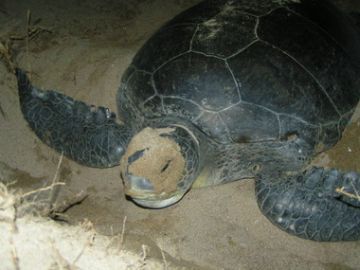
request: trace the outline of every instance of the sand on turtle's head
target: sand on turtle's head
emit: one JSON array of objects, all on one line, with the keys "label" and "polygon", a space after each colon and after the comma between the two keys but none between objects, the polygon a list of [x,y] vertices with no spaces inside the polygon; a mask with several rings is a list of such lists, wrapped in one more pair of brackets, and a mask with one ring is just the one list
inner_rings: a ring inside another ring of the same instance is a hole
[{"label": "sand on turtle's head", "polygon": [[[179,145],[173,140],[170,137],[161,135],[171,134],[176,128],[160,128],[162,129],[145,128],[133,137],[129,144],[126,152],[121,160],[121,172],[124,178],[129,174],[144,178],[151,182],[154,188],[153,193],[155,195],[162,195],[171,194],[177,191],[177,183],[183,178],[185,165],[185,161]],[[126,193],[131,196],[131,184],[127,182],[127,179],[124,179]],[[142,153],[134,160],[132,157],[137,153]]]}]

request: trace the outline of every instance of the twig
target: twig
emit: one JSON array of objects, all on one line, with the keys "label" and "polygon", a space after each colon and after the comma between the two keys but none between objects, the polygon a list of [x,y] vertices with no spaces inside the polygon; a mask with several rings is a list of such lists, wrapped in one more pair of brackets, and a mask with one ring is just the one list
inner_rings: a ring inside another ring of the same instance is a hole
[{"label": "twig", "polygon": [[29,33],[22,36],[18,36],[14,35],[10,36],[10,40],[17,41],[21,41],[26,40],[26,39],[29,35],[29,39],[30,41],[32,40],[40,34],[40,33],[45,32],[52,33],[52,31],[44,27],[41,27],[39,26],[34,28],[30,28],[30,32]]},{"label": "twig", "polygon": [[84,229],[86,231],[93,231],[94,233],[95,229],[94,224],[89,220],[86,218],[82,221],[84,222],[81,222],[81,226],[80,227]]},{"label": "twig", "polygon": [[30,35],[31,27],[30,29],[31,19],[31,11],[29,10],[27,10],[27,20],[26,37],[26,56],[28,64],[29,78],[31,81],[31,68],[30,55],[29,51],[30,53],[29,45]]},{"label": "twig", "polygon": [[6,42],[6,43],[0,41],[0,57],[4,59],[6,65],[10,70],[13,73],[15,73],[15,66],[12,55],[10,47],[10,42]]},{"label": "twig", "polygon": [[119,251],[121,251],[123,247],[124,237],[125,233],[125,229],[127,218],[127,216],[125,216],[123,220],[122,229],[120,239],[119,247]]},{"label": "twig", "polygon": [[18,183],[18,181],[16,180],[12,180],[11,182],[7,182],[6,184],[6,188],[8,188]]},{"label": "twig", "polygon": [[360,197],[357,189],[356,189],[353,181],[351,181],[351,185],[353,189],[358,200],[360,201]]},{"label": "twig", "polygon": [[33,39],[41,33],[44,32],[52,33],[52,30],[49,29],[45,27],[38,25],[36,25],[39,20],[37,20],[33,23],[32,24],[31,11],[27,10],[26,32],[25,35],[20,36],[14,35],[10,36],[10,39],[15,41],[24,40],[28,42],[29,41]]},{"label": "twig", "polygon": [[[54,185],[57,181],[58,176],[63,159],[64,154],[62,152],[59,158],[59,159],[55,173],[52,180],[52,185]],[[50,209],[53,208],[53,204],[55,203],[57,195],[58,195],[58,190],[54,188],[54,189],[51,190],[51,193],[49,197],[49,207]]]},{"label": "twig", "polygon": [[76,266],[75,265],[79,259],[80,259],[84,252],[86,248],[90,247],[92,246],[95,239],[95,237],[96,233],[92,234],[94,235],[91,235],[85,244],[81,251],[78,255],[74,260],[72,263],[72,266]]},{"label": "twig", "polygon": [[56,219],[74,206],[77,205],[81,204],[89,195],[84,192],[85,191],[81,191],[78,193],[73,197],[67,200],[63,201],[60,205],[56,205],[51,208],[49,208],[48,212],[44,214],[44,215],[48,216],[53,219]]},{"label": "twig", "polygon": [[62,186],[66,184],[67,183],[61,182],[59,182],[52,185],[42,188],[35,190],[25,193],[20,196],[22,199],[31,195],[40,193],[41,192],[45,191],[50,190],[55,186]]},{"label": "twig", "polygon": [[56,181],[58,173],[60,169],[61,164],[62,164],[64,154],[63,156],[63,152],[62,152],[59,159],[57,166],[52,182],[54,184]]},{"label": "twig", "polygon": [[64,213],[70,209],[70,208],[83,202],[83,201],[90,195],[86,194],[83,190],[78,193],[72,198],[62,202],[61,205],[58,205],[52,209],[56,213]]},{"label": "twig", "polygon": [[4,184],[0,182],[0,214],[1,212],[0,220],[1,222],[5,222],[10,224],[12,233],[10,235],[9,244],[10,242],[11,250],[11,257],[13,262],[14,268],[14,269],[19,270],[19,258],[18,256],[16,247],[14,243],[14,238],[13,238],[16,232],[18,231],[16,221],[17,223],[17,218],[16,197],[11,192],[10,194],[7,188]]},{"label": "twig", "polygon": [[27,9],[26,31],[25,35],[19,36],[13,35],[9,37],[7,44],[4,44],[0,42],[0,55],[4,58],[6,63],[14,74],[16,66],[12,60],[12,55],[10,51],[10,47],[9,44],[12,40],[13,41],[25,40],[26,46],[26,54],[28,70],[29,77],[31,80],[32,72],[32,68],[30,58],[30,41],[39,35],[40,33],[45,32],[52,33],[52,31],[51,30],[41,26],[36,25],[36,22],[33,24],[31,20],[31,11]]},{"label": "twig", "polygon": [[356,194],[353,194],[344,190],[345,188],[346,187],[342,187],[340,188],[336,188],[336,192],[340,194],[348,197],[352,199],[354,199],[360,201],[360,198],[359,193],[358,195],[355,189]]},{"label": "twig", "polygon": [[144,269],[146,265],[147,253],[147,248],[148,248],[147,246],[143,244],[142,247],[141,263],[141,265],[140,269]]},{"label": "twig", "polygon": [[55,246],[54,241],[51,239],[48,241],[51,242],[51,245],[53,252],[55,258],[54,258],[56,263],[60,270],[61,269],[72,270],[76,269],[61,255],[59,251]]},{"label": "twig", "polygon": [[[112,237],[109,241],[109,242],[106,247],[106,251],[107,253],[110,247],[116,238],[120,237],[119,244],[119,250],[120,252],[123,248],[123,245],[125,233],[126,222],[127,220],[127,216],[124,216],[122,227],[122,229],[121,234],[118,234]],[[113,227],[111,227],[111,230],[113,236]]]},{"label": "twig", "polygon": [[159,246],[161,253],[164,265],[164,270],[168,270],[168,264],[166,259],[165,254],[162,248],[160,247]]},{"label": "twig", "polygon": [[[51,185],[47,187],[42,188],[45,189],[50,189],[50,195],[48,196],[46,206],[42,210],[40,214],[43,216],[48,216],[53,219],[52,215],[54,212],[54,202],[56,201],[56,197],[59,193],[57,188],[56,187],[61,182],[57,182],[58,176],[60,170],[64,155],[62,152],[56,167],[55,173],[51,182]],[[33,203],[38,202],[39,188],[38,190],[34,190],[33,192],[37,193],[37,197],[36,195],[32,200]],[[53,217],[57,216],[59,215],[53,215],[55,216]],[[65,186],[65,183],[61,183],[64,184]]]},{"label": "twig", "polygon": [[3,216],[0,216],[0,221],[2,221],[10,224],[13,232],[16,233],[18,230],[16,222],[17,218],[17,216],[16,197],[12,194],[9,193],[7,187],[3,184],[0,181],[0,211],[4,211]]},{"label": "twig", "polygon": [[[26,193],[21,196],[22,199],[27,196],[35,194],[40,194],[40,192],[50,190],[51,192],[49,197],[47,201],[48,206],[43,209],[41,215],[43,216],[47,216],[55,220],[64,213],[72,207],[83,202],[88,196],[84,191],[79,192],[72,198],[68,200],[63,202],[59,205],[55,205],[56,198],[59,193],[55,187],[61,185],[65,185],[65,182],[57,182],[58,175],[60,170],[63,158],[63,152],[60,156],[54,176],[52,180],[52,185]],[[37,199],[37,195],[33,200],[34,203]]]},{"label": "twig", "polygon": [[[61,166],[63,158],[63,153],[62,153],[59,158],[56,170],[52,180],[52,185],[48,186],[50,187],[53,187],[56,182],[57,176]],[[48,198],[48,202],[49,206],[48,207],[50,210],[52,207],[52,203],[54,200],[54,194],[53,189],[49,197]],[[38,198],[38,196],[36,196],[33,198],[33,202],[37,200]],[[38,195],[40,194],[39,192]]]},{"label": "twig", "polygon": [[10,241],[12,247],[11,254],[12,256],[12,260],[14,265],[14,269],[16,270],[20,270],[19,261],[19,259],[16,248],[13,241],[13,239],[12,237]]}]

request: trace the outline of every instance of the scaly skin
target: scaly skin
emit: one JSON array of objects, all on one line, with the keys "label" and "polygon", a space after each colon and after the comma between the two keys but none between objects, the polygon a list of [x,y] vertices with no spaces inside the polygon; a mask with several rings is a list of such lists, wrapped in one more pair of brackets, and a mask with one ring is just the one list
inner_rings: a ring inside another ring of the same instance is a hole
[{"label": "scaly skin", "polygon": [[25,118],[38,137],[45,143],[65,155],[81,164],[93,167],[104,168],[118,165],[121,157],[125,150],[132,133],[126,126],[120,125],[115,122],[115,114],[109,112],[108,108],[89,106],[81,101],[77,101],[69,97],[54,91],[46,91],[40,90],[32,86],[24,71],[17,69],[16,73],[18,85],[21,109]]},{"label": "scaly skin", "polygon": [[[356,173],[343,173],[336,170],[325,170],[321,168],[315,168],[299,172],[306,162],[312,155],[307,143],[297,139],[295,141],[281,142],[272,142],[253,144],[239,144],[238,149],[234,146],[224,151],[233,155],[219,152],[219,162],[216,167],[220,170],[218,176],[218,181],[222,183],[238,179],[245,175],[254,175],[256,182],[256,192],[259,206],[264,215],[277,226],[291,234],[304,238],[319,241],[360,240],[360,202],[359,198],[360,182],[360,176]],[[94,167],[110,167],[118,164],[132,135],[131,130],[125,126],[118,125],[115,121],[115,116],[105,108],[101,107],[94,109],[90,106],[54,91],[43,91],[35,88],[30,83],[24,72],[18,69],[16,73],[18,81],[21,108],[25,118],[40,139],[50,146],[79,163]],[[198,172],[198,162],[198,158],[194,159],[200,152],[195,150],[195,146],[188,145],[191,140],[185,130],[180,128],[174,135],[178,136],[176,140],[182,147],[186,161],[186,171],[190,173],[184,176],[185,186],[178,185],[181,192],[180,199],[191,186],[193,180]],[[146,198],[138,203],[147,207],[165,207],[173,203],[171,196],[154,202],[154,198],[148,202]],[[253,165],[259,165],[259,171],[251,171]],[[179,131],[185,132],[186,136]],[[232,162],[236,162],[236,167]]]},{"label": "scaly skin", "polygon": [[275,173],[266,175],[258,175],[256,179],[256,193],[259,207],[265,216],[274,224],[291,234],[304,238],[319,241],[348,241],[360,239],[360,204],[358,191],[360,191],[360,176],[356,173],[343,173],[335,169],[329,170],[315,167],[295,175],[286,175],[283,173]]}]

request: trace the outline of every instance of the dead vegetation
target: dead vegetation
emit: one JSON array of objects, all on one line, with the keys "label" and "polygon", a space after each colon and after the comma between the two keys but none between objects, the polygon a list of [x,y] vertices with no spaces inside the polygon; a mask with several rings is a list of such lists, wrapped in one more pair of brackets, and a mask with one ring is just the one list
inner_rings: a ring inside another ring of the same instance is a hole
[{"label": "dead vegetation", "polygon": [[[34,207],[25,203],[19,194],[14,191],[10,191],[4,184],[0,182],[0,234],[4,236],[0,238],[0,252],[4,269],[16,269],[20,270],[29,269],[65,269],[70,270],[87,269],[169,269],[165,258],[162,262],[149,258],[148,254],[149,250],[148,246],[142,245],[141,251],[139,255],[134,254],[123,249],[123,241],[125,233],[125,229],[126,217],[124,218],[123,227],[120,235],[110,239],[104,236],[98,235],[93,225],[90,221],[86,220],[81,224],[77,226],[72,226],[62,225],[52,220],[31,215],[18,216],[17,209],[24,206],[29,207]],[[119,243],[111,247],[109,246],[118,237]],[[47,187],[40,190],[41,193],[49,188]]]},{"label": "dead vegetation", "polygon": [[25,40],[28,42],[34,39],[42,33],[46,32],[51,33],[52,33],[52,30],[40,25],[41,19],[41,18],[36,19],[33,23],[32,20],[31,12],[29,9],[27,12],[27,18],[26,22],[27,22],[26,26],[26,30],[25,34],[21,35],[14,35],[10,36],[10,39],[13,40]]},{"label": "dead vegetation", "polygon": [[354,188],[354,194],[346,191],[345,188],[346,187],[340,187],[342,188],[338,188],[337,187],[336,192],[342,195],[343,196],[347,197],[351,199],[356,200],[360,202],[360,195],[358,191]]},{"label": "dead vegetation", "polygon": [[15,59],[13,47],[14,42],[25,41],[26,45],[26,58],[28,59],[27,64],[27,71],[29,72],[29,76],[31,76],[31,63],[29,60],[29,47],[30,41],[37,37],[41,34],[46,32],[48,33],[52,33],[52,30],[47,28],[40,25],[41,19],[37,19],[32,23],[31,11],[29,10],[27,11],[26,28],[24,34],[20,34],[11,35],[7,38],[3,37],[0,37],[0,56],[4,61],[6,66],[11,73],[15,73],[15,69],[17,66]]},{"label": "dead vegetation", "polygon": [[[2,208],[12,208],[9,206],[13,205],[16,212],[13,216],[15,218],[31,213],[37,215],[37,216],[48,217],[52,219],[57,220],[59,216],[63,214],[72,207],[84,201],[88,195],[83,191],[81,191],[69,198],[60,202],[57,202],[57,198],[60,191],[60,187],[65,185],[66,183],[58,181],[58,172],[60,171],[63,155],[61,155],[57,166],[56,172],[50,184],[46,186],[26,192],[17,191],[12,193],[15,196],[10,196],[8,189],[16,184],[16,180],[7,184],[6,186],[0,182],[2,186],[0,190],[0,196],[8,200],[1,203]],[[47,196],[40,198],[41,193],[45,193]],[[5,219],[9,222],[8,218]]]},{"label": "dead vegetation", "polygon": [[10,72],[15,73],[15,66],[16,68],[13,58],[13,54],[11,48],[11,40],[3,41],[0,40],[0,56],[4,61],[6,66],[9,70]]},{"label": "dead vegetation", "polygon": [[[70,226],[53,221],[60,218],[65,221],[67,217],[63,215],[67,210],[75,205],[83,202],[88,195],[81,191],[69,200],[57,203],[57,190],[66,184],[58,180],[63,156],[61,155],[53,178],[50,185],[24,193],[11,189],[12,183],[6,185],[0,182],[0,234],[8,236],[0,238],[0,254],[5,254],[2,260],[2,265],[7,269],[66,269],[70,270],[85,269],[168,269],[168,264],[165,259],[162,263],[151,259],[147,256],[149,249],[146,245],[142,245],[142,249],[139,255],[132,254],[124,249],[124,241],[127,216],[124,217],[121,233],[109,239],[104,236],[98,235],[92,223],[86,220],[78,226]],[[34,256],[43,257],[40,265],[30,259]],[[48,200],[38,200],[41,193],[48,193]],[[47,254],[37,254],[39,249]],[[116,245],[111,245],[116,241]]]},{"label": "dead vegetation", "polygon": [[[65,212],[69,210],[72,207],[83,202],[89,195],[83,191],[81,191],[67,199],[60,202],[57,201],[61,186],[67,185],[64,182],[58,181],[58,177],[62,162],[63,158],[63,155],[61,155],[58,162],[56,171],[52,180],[50,184],[41,188],[24,193],[17,193],[15,198],[17,199],[14,203],[15,209],[17,209],[18,215],[21,216],[28,214],[30,212],[39,216],[46,217],[56,220],[66,221],[66,217]],[[39,198],[42,193],[46,193],[47,197],[40,199]],[[8,185],[11,186],[12,182]]]}]

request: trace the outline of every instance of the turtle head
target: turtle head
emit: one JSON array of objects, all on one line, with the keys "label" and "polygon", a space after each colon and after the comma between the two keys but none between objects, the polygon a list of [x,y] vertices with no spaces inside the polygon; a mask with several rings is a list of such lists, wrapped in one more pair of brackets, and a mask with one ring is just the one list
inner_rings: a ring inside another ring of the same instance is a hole
[{"label": "turtle head", "polygon": [[197,139],[193,133],[185,126],[169,126],[169,127],[153,129],[154,128],[146,128],[142,130],[133,137],[129,144],[126,152],[121,160],[121,177],[123,181],[126,195],[130,197],[136,204],[148,208],[163,208],[171,205],[179,201],[190,188],[198,172],[199,162],[199,144]]}]

